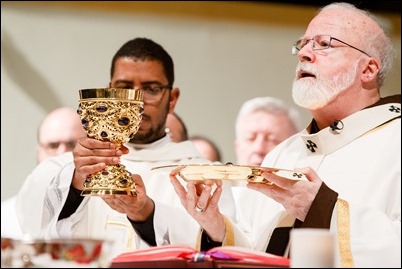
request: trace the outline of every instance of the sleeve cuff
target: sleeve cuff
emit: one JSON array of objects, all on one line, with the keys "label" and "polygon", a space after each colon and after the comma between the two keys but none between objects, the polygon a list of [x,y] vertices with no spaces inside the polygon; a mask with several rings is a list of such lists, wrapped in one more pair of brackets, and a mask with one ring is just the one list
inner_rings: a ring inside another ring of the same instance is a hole
[{"label": "sleeve cuff", "polygon": [[338,193],[331,189],[323,182],[310,208],[304,221],[296,220],[295,224],[295,228],[325,228],[329,229],[334,207],[337,201]]}]

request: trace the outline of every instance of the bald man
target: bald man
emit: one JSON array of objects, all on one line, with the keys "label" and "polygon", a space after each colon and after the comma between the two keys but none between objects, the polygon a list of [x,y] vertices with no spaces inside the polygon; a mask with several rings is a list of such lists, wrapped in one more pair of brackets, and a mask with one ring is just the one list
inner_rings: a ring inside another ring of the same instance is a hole
[{"label": "bald man", "polygon": [[189,138],[197,149],[205,158],[210,160],[214,162],[221,162],[221,155],[219,147],[210,139],[206,137],[198,135],[194,135]]},{"label": "bald man", "polygon": [[[38,129],[37,162],[39,164],[46,159],[55,156],[64,154],[62,159],[67,163],[68,160],[72,160],[72,153],[65,153],[73,150],[78,139],[87,135],[82,128],[80,119],[75,109],[68,107],[61,107],[50,112],[41,123]],[[49,183],[43,180],[39,182],[31,180],[29,175],[18,194],[2,202],[1,211],[1,231],[2,237],[20,238],[25,233],[32,233],[32,231],[22,231],[19,224],[26,222],[36,223],[38,230],[40,228],[43,201],[46,188]],[[30,215],[21,214],[19,208],[29,208]],[[58,169],[59,164],[55,161],[54,170]],[[50,172],[47,168],[44,172]]]},{"label": "bald man", "polygon": [[82,127],[80,119],[75,109],[67,107],[61,107],[63,108],[58,108],[49,113],[39,126],[38,133],[37,158],[38,163],[51,156],[56,156],[73,150],[78,139],[86,135]]},{"label": "bald man", "polygon": [[166,120],[166,128],[165,130],[167,134],[171,136],[172,141],[176,142],[180,142],[188,140],[188,134],[187,129],[183,121],[177,114],[173,112],[168,114]]}]

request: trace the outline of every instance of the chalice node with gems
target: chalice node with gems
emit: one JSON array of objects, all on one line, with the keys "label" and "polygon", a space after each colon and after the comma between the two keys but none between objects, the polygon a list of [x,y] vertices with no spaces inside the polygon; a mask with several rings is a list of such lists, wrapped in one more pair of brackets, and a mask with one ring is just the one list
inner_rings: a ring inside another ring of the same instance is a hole
[{"label": "chalice node with gems", "polygon": [[[139,128],[143,112],[143,91],[138,89],[100,88],[79,90],[80,99],[77,112],[81,119],[82,126],[89,137],[99,140],[112,142],[119,148],[125,143],[132,139]],[[84,188],[81,195],[86,196],[97,196],[109,194],[123,194],[136,196],[136,187],[131,175],[121,163],[115,165],[107,165],[105,169],[96,173],[88,175],[84,183]]]}]

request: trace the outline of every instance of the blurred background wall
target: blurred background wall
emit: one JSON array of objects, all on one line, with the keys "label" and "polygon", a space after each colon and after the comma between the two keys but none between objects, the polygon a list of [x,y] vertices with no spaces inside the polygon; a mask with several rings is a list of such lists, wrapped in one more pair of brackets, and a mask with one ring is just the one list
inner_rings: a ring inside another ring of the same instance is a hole
[{"label": "blurred background wall", "polygon": [[[235,118],[242,103],[250,98],[268,95],[284,99],[290,105],[294,105],[291,96],[291,87],[297,58],[291,55],[291,44],[301,36],[317,10],[316,6],[267,2],[174,2],[137,1],[133,2],[106,1],[88,2],[15,2],[1,1],[1,200],[5,199],[17,192],[25,178],[36,165],[36,136],[39,123],[49,111],[59,106],[77,107],[79,89],[108,86],[111,58],[122,44],[135,37],[148,37],[164,46],[175,60],[176,84],[181,90],[181,96],[176,111],[186,122],[190,134],[200,134],[212,138],[221,148],[224,162],[235,162],[233,147]],[[394,6],[382,2],[372,10],[383,19],[395,45],[397,56],[393,72],[384,85],[382,95],[401,93],[401,58],[400,3]],[[311,119],[306,111],[301,110],[303,118],[303,127]]]}]

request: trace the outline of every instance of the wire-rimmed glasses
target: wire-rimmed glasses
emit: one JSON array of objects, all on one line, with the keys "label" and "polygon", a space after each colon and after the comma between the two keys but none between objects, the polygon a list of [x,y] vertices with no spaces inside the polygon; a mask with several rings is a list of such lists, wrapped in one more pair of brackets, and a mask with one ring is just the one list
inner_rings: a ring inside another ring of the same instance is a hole
[{"label": "wire-rimmed glasses", "polygon": [[171,90],[172,88],[172,86],[168,85],[148,85],[150,86],[145,86],[140,89],[143,91],[143,98],[144,102],[150,104],[154,104],[160,102],[161,99],[163,95],[164,90],[166,89]]},{"label": "wire-rimmed glasses", "polygon": [[366,55],[370,57],[371,57],[368,53],[339,39],[336,38],[329,35],[318,35],[310,39],[301,39],[295,42],[292,46],[292,53],[293,55],[297,55],[298,51],[299,51],[311,41],[312,41],[312,50],[322,50],[335,47],[331,44],[332,40],[335,40]]}]

